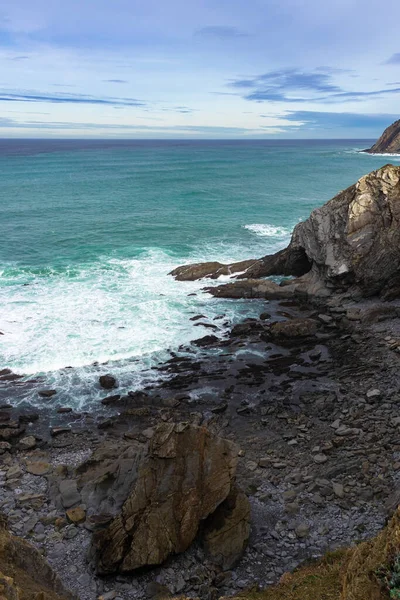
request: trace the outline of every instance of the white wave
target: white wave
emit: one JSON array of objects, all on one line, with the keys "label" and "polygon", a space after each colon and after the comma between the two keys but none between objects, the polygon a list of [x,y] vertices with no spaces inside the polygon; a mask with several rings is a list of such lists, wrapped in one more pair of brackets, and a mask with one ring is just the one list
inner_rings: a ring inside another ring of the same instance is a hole
[{"label": "white wave", "polygon": [[[61,390],[55,401],[81,408],[93,404],[98,376],[110,370],[116,375],[125,389],[133,389],[155,380],[159,375],[154,369],[158,362],[169,358],[168,349],[175,350],[180,346],[211,332],[189,318],[197,314],[204,314],[210,322],[220,327],[223,321],[237,322],[241,318],[240,305],[216,299],[202,292],[204,281],[190,282],[177,282],[168,274],[181,261],[158,249],[145,251],[140,257],[130,259],[108,258],[75,270],[73,274],[67,270],[45,276],[28,274],[22,270],[15,269],[7,276],[6,268],[0,283],[0,330],[5,333],[0,339],[0,365],[23,375],[44,374],[46,384]],[[242,310],[242,315],[249,311],[256,310],[250,307]],[[224,313],[224,320],[213,319]],[[224,329],[219,329],[215,334],[221,336]],[[219,281],[210,281],[210,285],[217,285]]]},{"label": "white wave", "polygon": [[291,231],[285,227],[275,226],[268,224],[251,224],[247,225],[244,225],[244,228],[259,236],[263,237],[284,238],[288,237],[290,235]]},{"label": "white wave", "polygon": [[400,153],[373,153],[367,152],[364,150],[359,150],[358,153],[372,157],[388,157],[398,159],[400,159]]}]

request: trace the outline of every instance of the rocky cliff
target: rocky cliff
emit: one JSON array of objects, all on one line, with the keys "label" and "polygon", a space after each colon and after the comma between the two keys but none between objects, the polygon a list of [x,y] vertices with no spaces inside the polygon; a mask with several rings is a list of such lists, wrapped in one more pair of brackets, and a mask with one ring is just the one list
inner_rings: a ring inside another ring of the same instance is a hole
[{"label": "rocky cliff", "polygon": [[[366,296],[380,295],[386,299],[400,296],[400,166],[387,165],[363,177],[355,184],[340,193],[320,208],[315,209],[307,220],[297,225],[293,232],[291,241],[287,248],[277,253],[251,262],[247,269],[240,271],[235,277],[248,280],[208,289],[213,295],[233,297],[261,297],[272,298],[288,296],[297,292],[309,295],[328,295],[334,291],[351,293]],[[172,275],[179,279],[197,278],[202,271],[201,264],[177,268]],[[273,275],[297,276],[286,289],[259,279]],[[204,268],[209,278],[227,270],[219,267],[213,271]],[[238,271],[235,264],[226,266],[232,274]]]},{"label": "rocky cliff", "polygon": [[373,154],[376,153],[386,153],[391,154],[400,152],[400,120],[398,120],[387,128],[375,144],[371,148],[365,151]]}]

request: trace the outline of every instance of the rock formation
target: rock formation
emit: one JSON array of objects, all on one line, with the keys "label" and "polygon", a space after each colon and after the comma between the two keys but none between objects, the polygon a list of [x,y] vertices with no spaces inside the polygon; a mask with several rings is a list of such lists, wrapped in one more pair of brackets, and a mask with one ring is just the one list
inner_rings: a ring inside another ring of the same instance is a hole
[{"label": "rock formation", "polygon": [[236,490],[234,483],[239,449],[231,442],[210,433],[206,428],[182,423],[161,423],[157,428],[145,431],[148,442],[133,441],[106,446],[97,450],[90,459],[77,468],[75,479],[65,479],[52,484],[57,494],[56,503],[65,509],[84,503],[89,513],[87,526],[94,529],[91,557],[99,574],[134,571],[143,567],[161,564],[169,555],[184,552],[194,540],[202,523],[220,507],[217,538],[209,532],[217,527],[208,523],[208,546],[216,561],[228,566],[237,561],[246,545],[249,532],[249,504],[246,496]]},{"label": "rock formation", "polygon": [[5,522],[0,519],[0,598],[6,600],[76,600],[76,596],[68,592],[63,586],[59,578],[40,554],[38,550],[22,539],[12,535],[7,531]]},{"label": "rock formation", "polygon": [[365,151],[373,154],[378,153],[378,154],[385,153],[391,154],[396,153],[400,153],[400,120],[398,120],[387,128],[375,144],[370,148]]},{"label": "rock formation", "polygon": [[244,271],[255,263],[257,259],[252,259],[226,265],[216,262],[198,263],[179,267],[171,272],[170,275],[174,276],[177,280],[184,281],[192,281],[203,278],[208,277],[212,279],[215,279],[222,275],[230,275]]},{"label": "rock formation", "polygon": [[[247,281],[233,283],[206,290],[219,297],[255,297],[278,298],[300,293],[312,295],[328,295],[333,291],[348,291],[368,297],[379,294],[385,299],[400,296],[400,166],[387,165],[365,176],[321,207],[314,210],[308,219],[295,227],[290,244],[286,249],[253,262],[237,279],[247,279]],[[286,289],[261,279],[272,275],[290,275],[300,278],[290,282]],[[183,272],[190,273],[190,268],[186,266],[174,271],[175,277],[180,278]],[[218,275],[220,269],[210,275]],[[236,266],[230,265],[232,273]]]}]

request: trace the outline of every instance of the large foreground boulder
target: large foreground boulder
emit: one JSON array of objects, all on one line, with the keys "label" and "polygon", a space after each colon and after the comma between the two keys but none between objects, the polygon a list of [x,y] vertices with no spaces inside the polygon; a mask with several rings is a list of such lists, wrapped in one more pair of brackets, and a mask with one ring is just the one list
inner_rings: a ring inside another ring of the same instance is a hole
[{"label": "large foreground boulder", "polygon": [[[325,295],[335,290],[342,291],[351,290],[364,296],[381,295],[385,300],[400,295],[400,166],[387,165],[361,178],[355,185],[341,192],[323,206],[314,210],[308,219],[295,227],[289,247],[271,256],[267,256],[253,263],[244,273],[240,273],[237,277],[253,281],[251,285],[243,285],[243,292],[238,284],[228,289],[231,297],[257,297],[257,288],[261,297],[278,297],[275,289],[261,290],[259,278],[275,275],[292,275],[299,278],[293,283],[296,290],[313,295]],[[223,297],[228,295],[219,286],[214,294]]]},{"label": "large foreground boulder", "polygon": [[397,120],[387,128],[375,144],[370,148],[366,152],[373,154],[379,153],[377,154],[386,153],[391,154],[400,152],[400,120]]},{"label": "large foreground boulder", "polygon": [[0,600],[77,600],[76,596],[67,591],[56,574],[36,549],[26,541],[12,535],[7,531],[5,521],[0,518]]},{"label": "large foreground boulder", "polygon": [[[147,444],[128,444],[110,447],[98,451],[78,469],[77,489],[81,499],[100,520],[108,513],[108,526],[93,533],[92,555],[97,573],[102,574],[133,571],[143,567],[161,564],[168,556],[185,551],[195,539],[201,525],[229,496],[234,488],[238,449],[232,442],[212,434],[205,428],[182,423],[162,423],[154,431]],[[236,560],[245,546],[247,538],[246,528],[238,527],[230,532],[236,536],[236,545],[231,541]],[[242,509],[247,500],[240,497]]]}]

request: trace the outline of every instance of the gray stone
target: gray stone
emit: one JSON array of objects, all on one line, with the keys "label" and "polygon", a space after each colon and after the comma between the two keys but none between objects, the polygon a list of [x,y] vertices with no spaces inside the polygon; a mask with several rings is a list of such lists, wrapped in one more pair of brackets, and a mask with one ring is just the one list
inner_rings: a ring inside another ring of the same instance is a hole
[{"label": "gray stone", "polygon": [[295,532],[298,538],[300,538],[300,539],[308,537],[310,530],[309,524],[303,523],[301,524],[300,524],[295,528]]},{"label": "gray stone", "polygon": [[77,482],[74,480],[63,480],[60,482],[59,489],[62,503],[65,508],[69,508],[76,504],[77,504],[81,501],[81,497],[77,489]]}]

